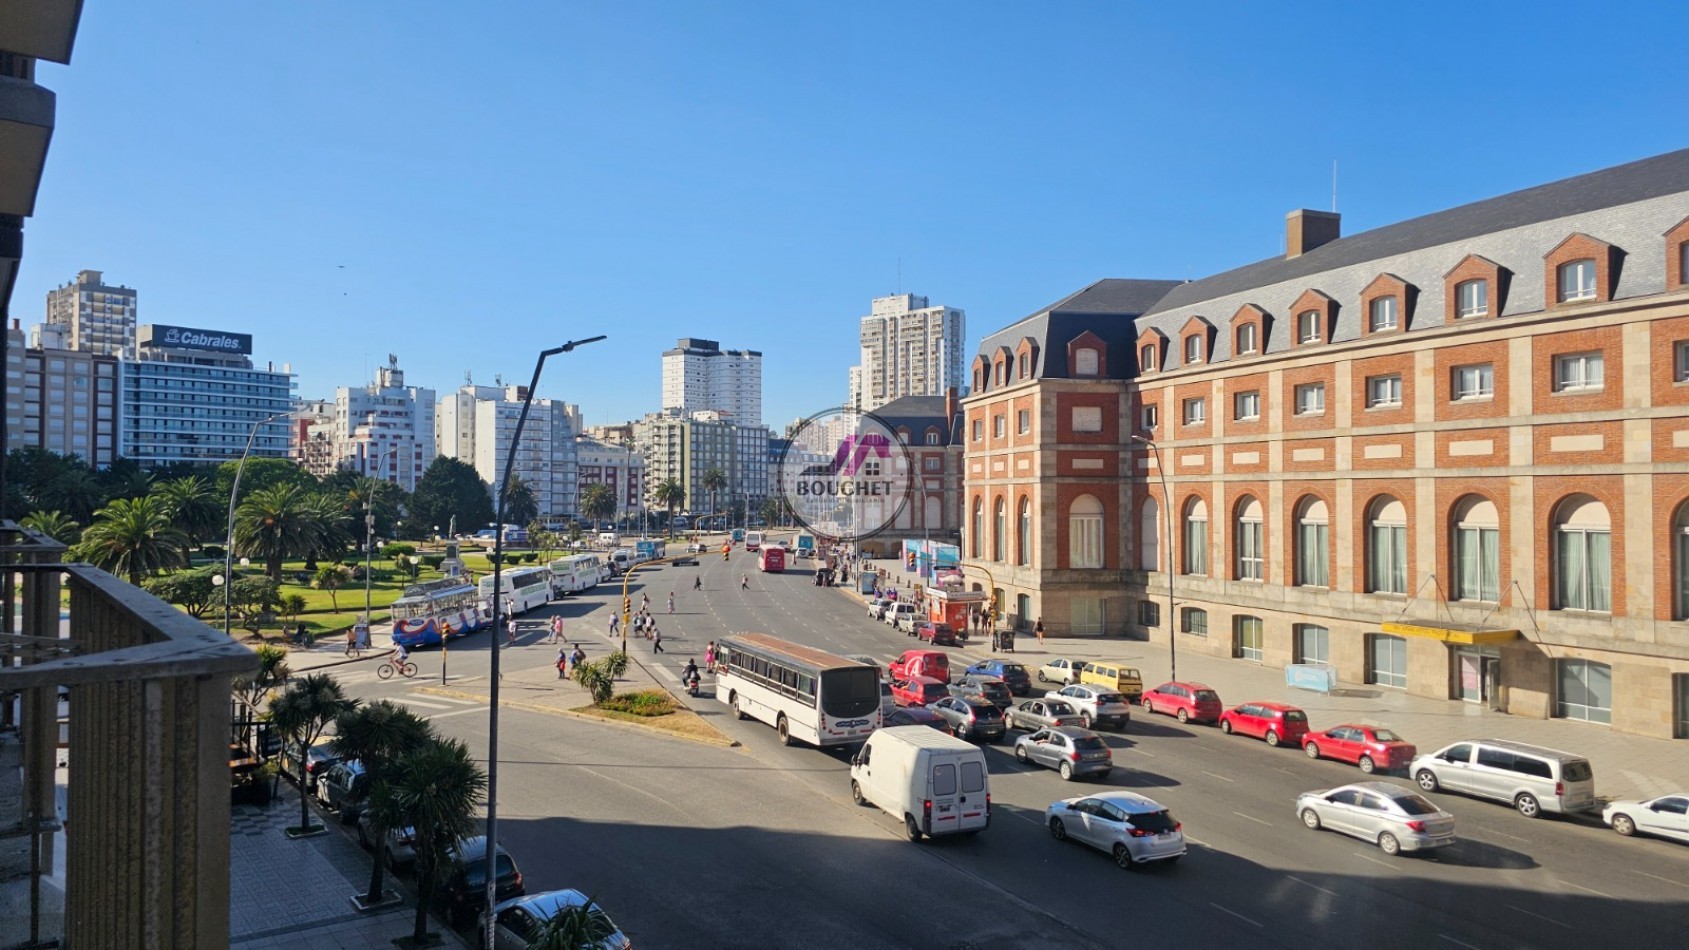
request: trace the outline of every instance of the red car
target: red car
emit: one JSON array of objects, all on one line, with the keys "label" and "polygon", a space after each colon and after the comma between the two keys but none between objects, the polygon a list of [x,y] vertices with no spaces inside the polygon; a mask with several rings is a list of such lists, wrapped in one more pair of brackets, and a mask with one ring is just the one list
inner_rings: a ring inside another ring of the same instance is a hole
[{"label": "red car", "polygon": [[949,695],[949,689],[945,682],[931,677],[921,676],[913,676],[906,680],[891,679],[891,691],[895,705],[907,707],[925,706]]},{"label": "red car", "polygon": [[1328,758],[1357,764],[1363,772],[1370,774],[1379,769],[1405,769],[1417,753],[1416,746],[1403,740],[1389,729],[1369,725],[1345,724],[1320,732],[1310,733],[1301,739],[1303,750],[1312,759]]},{"label": "red car", "polygon": [[1264,739],[1268,745],[1276,747],[1285,741],[1298,742],[1310,731],[1306,714],[1301,708],[1282,704],[1257,702],[1243,704],[1221,714],[1218,727],[1226,734],[1238,733],[1244,735]]},{"label": "red car", "polygon": [[1141,704],[1146,711],[1175,716],[1182,723],[1191,721],[1214,722],[1220,718],[1224,710],[1217,692],[1204,684],[1174,681],[1166,683],[1144,692],[1141,698]]},{"label": "red car", "polygon": [[945,623],[919,622],[915,624],[915,634],[920,641],[929,641],[934,645],[958,645],[955,630]]}]

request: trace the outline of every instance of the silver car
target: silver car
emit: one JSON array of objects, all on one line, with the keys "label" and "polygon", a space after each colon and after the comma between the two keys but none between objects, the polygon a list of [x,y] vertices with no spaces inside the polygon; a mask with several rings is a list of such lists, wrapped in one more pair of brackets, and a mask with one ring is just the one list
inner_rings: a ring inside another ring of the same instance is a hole
[{"label": "silver car", "polygon": [[1010,707],[1004,712],[1007,728],[1031,731],[1062,726],[1083,726],[1080,713],[1072,704],[1060,698],[1027,699],[1018,705]]},{"label": "silver car", "polygon": [[[513,898],[498,904],[495,909],[494,950],[523,950],[534,945],[546,923],[559,914],[586,905],[590,899],[577,890],[563,889]],[[592,913],[602,916],[601,925],[608,934],[590,946],[596,950],[626,950],[632,944],[597,903],[593,902]]]},{"label": "silver car", "polygon": [[1304,793],[1297,798],[1297,812],[1304,825],[1312,830],[1329,829],[1375,843],[1387,854],[1441,848],[1455,843],[1454,816],[1442,810],[1415,790],[1385,782],[1366,782]]},{"label": "silver car", "polygon": [[1074,684],[1057,691],[1046,692],[1046,697],[1063,700],[1073,705],[1080,714],[1080,725],[1085,728],[1109,728],[1124,729],[1131,719],[1130,704],[1124,695],[1115,690],[1091,684]]},{"label": "silver car", "polygon": [[1106,744],[1094,733],[1074,727],[1055,727],[1040,730],[1021,736],[1014,743],[1014,753],[1017,760],[1023,763],[1030,762],[1058,770],[1063,779],[1069,781],[1088,775],[1106,776],[1113,769],[1111,752]]},{"label": "silver car", "polygon": [[1126,869],[1151,861],[1177,862],[1187,851],[1181,824],[1163,807],[1147,797],[1128,791],[1112,791],[1089,797],[1064,799],[1053,803],[1046,809],[1046,824],[1056,841],[1072,839],[1110,853],[1119,867]]}]

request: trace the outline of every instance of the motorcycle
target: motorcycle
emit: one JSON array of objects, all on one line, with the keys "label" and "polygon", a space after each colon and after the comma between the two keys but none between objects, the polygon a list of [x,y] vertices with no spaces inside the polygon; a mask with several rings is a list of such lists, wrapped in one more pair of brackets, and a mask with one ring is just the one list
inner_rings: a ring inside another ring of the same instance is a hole
[{"label": "motorcycle", "polygon": [[695,698],[699,696],[701,678],[698,672],[694,670],[690,675],[685,676],[685,683],[688,695]]}]

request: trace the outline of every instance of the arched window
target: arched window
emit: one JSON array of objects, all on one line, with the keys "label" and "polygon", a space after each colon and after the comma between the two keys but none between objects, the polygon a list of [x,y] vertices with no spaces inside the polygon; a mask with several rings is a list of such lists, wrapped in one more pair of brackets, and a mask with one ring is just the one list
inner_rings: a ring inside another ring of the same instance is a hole
[{"label": "arched window", "polygon": [[924,498],[923,511],[924,526],[928,530],[935,531],[943,529],[942,501],[937,495],[929,495]]},{"label": "arched window", "polygon": [[1200,498],[1187,501],[1183,521],[1183,540],[1184,544],[1183,573],[1190,575],[1205,576],[1208,572],[1208,515],[1205,502]]},{"label": "arched window", "polygon": [[1145,498],[1142,508],[1139,533],[1140,543],[1140,567],[1147,571],[1155,571],[1161,568],[1159,553],[1159,530],[1161,521],[1158,504],[1155,498]]},{"label": "arched window", "polygon": [[1596,265],[1594,259],[1580,259],[1561,264],[1558,269],[1558,302],[1568,302],[1595,299],[1597,295],[1596,282]]},{"label": "arched window", "polygon": [[1236,570],[1236,579],[1246,581],[1264,581],[1264,538],[1262,505],[1254,498],[1246,496],[1237,506],[1237,520],[1235,528]]},{"label": "arched window", "polygon": [[1017,562],[1023,566],[1031,566],[1032,516],[1030,500],[1023,496],[1020,502],[1017,547]]},{"label": "arched window", "polygon": [[1104,566],[1104,509],[1102,503],[1093,496],[1087,494],[1076,497],[1069,507],[1070,568],[1100,568]]},{"label": "arched window", "polygon": [[971,556],[976,559],[983,557],[984,513],[983,499],[976,497],[971,522],[971,533],[970,546]]},{"label": "arched window", "polygon": [[1454,510],[1454,599],[1495,603],[1499,600],[1500,590],[1499,517],[1494,503],[1480,496],[1467,496],[1457,503]]},{"label": "arched window", "polygon": [[[1674,556],[1673,573],[1675,597],[1674,619],[1689,619],[1689,503],[1685,503],[1678,508],[1672,527],[1672,547]],[[1685,718],[1689,718],[1689,710],[1685,710]]]},{"label": "arched window", "polygon": [[1407,520],[1405,506],[1396,498],[1385,496],[1373,501],[1368,521],[1367,541],[1368,579],[1368,590],[1376,593],[1403,594],[1407,593]]},{"label": "arched window", "polygon": [[1087,347],[1082,347],[1075,350],[1073,373],[1077,376],[1097,376],[1099,371],[1099,353],[1095,348]]},{"label": "arched window", "polygon": [[1236,335],[1235,355],[1245,355],[1254,354],[1258,349],[1256,324],[1251,323],[1244,323],[1237,328]]},{"label": "arched window", "polygon": [[1307,498],[1300,504],[1296,527],[1296,583],[1302,586],[1329,587],[1329,515],[1326,503],[1318,498]]},{"label": "arched window", "polygon": [[1007,537],[1006,504],[1005,500],[1000,497],[996,500],[994,520],[993,543],[993,560],[1000,562],[1006,561],[1006,541]]},{"label": "arched window", "polygon": [[1156,361],[1156,348],[1155,344],[1151,343],[1143,346],[1140,351],[1140,371],[1144,373],[1154,372],[1157,368]]},{"label": "arched window", "polygon": [[1554,531],[1554,565],[1556,606],[1561,609],[1607,612],[1611,610],[1611,517],[1603,504],[1590,497],[1579,495],[1568,499],[1557,508]]}]

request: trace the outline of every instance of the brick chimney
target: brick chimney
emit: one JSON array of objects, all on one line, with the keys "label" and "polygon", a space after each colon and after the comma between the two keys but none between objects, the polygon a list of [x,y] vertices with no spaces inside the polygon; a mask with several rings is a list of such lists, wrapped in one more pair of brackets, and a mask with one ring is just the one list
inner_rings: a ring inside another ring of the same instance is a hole
[{"label": "brick chimney", "polygon": [[958,411],[958,400],[956,387],[952,386],[946,388],[945,397],[945,420],[947,426],[953,422]]},{"label": "brick chimney", "polygon": [[1299,208],[1287,214],[1286,233],[1286,259],[1292,259],[1340,237],[1340,214]]}]

